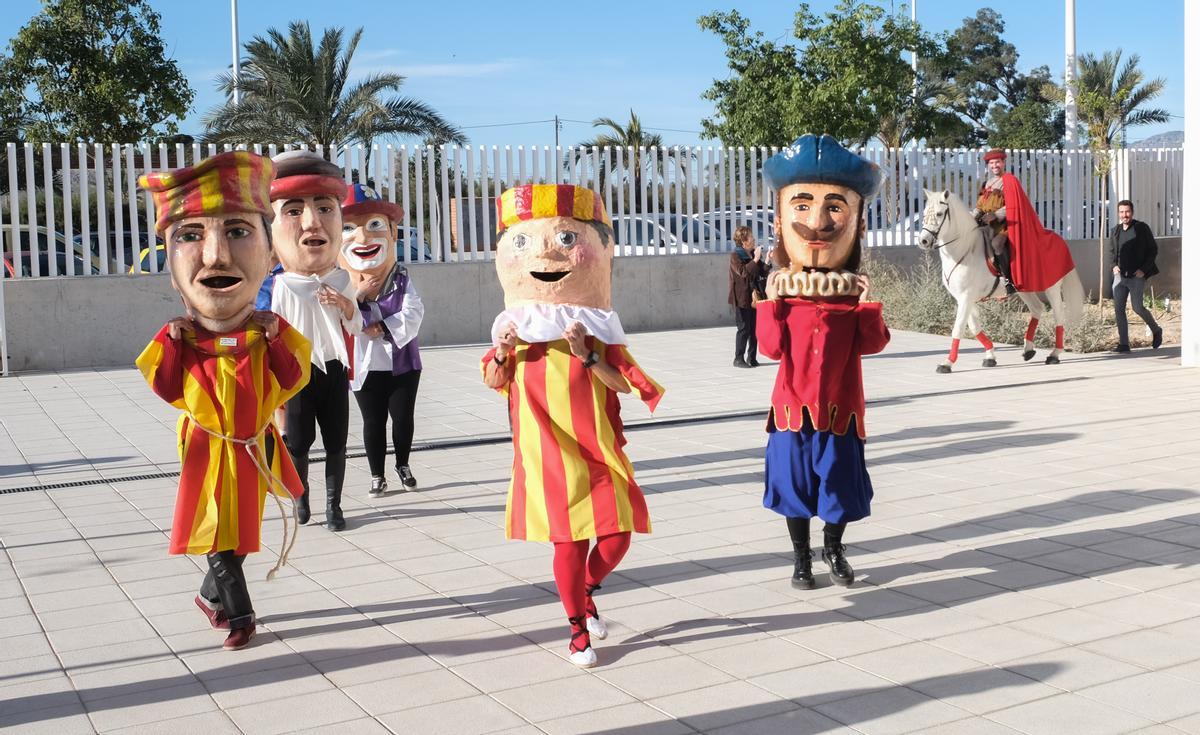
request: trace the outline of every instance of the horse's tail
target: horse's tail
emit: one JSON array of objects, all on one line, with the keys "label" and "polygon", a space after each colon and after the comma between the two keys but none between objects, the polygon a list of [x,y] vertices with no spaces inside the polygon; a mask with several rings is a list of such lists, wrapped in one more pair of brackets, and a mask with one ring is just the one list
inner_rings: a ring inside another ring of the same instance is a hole
[{"label": "horse's tail", "polygon": [[1066,324],[1071,325],[1078,323],[1083,314],[1085,295],[1083,286],[1077,270],[1073,268],[1062,278],[1061,285],[1063,302],[1066,310]]}]

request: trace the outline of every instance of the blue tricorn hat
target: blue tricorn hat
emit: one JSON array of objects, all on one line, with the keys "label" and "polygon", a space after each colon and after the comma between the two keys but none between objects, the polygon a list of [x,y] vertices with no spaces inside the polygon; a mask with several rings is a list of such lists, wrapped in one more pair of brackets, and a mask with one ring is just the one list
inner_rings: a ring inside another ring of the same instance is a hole
[{"label": "blue tricorn hat", "polygon": [[803,183],[818,183],[844,186],[858,193],[866,202],[872,199],[880,186],[882,174],[878,166],[845,148],[834,138],[826,134],[819,135],[805,134],[793,143],[765,161],[763,167],[763,174],[768,186],[777,191],[788,184]]}]

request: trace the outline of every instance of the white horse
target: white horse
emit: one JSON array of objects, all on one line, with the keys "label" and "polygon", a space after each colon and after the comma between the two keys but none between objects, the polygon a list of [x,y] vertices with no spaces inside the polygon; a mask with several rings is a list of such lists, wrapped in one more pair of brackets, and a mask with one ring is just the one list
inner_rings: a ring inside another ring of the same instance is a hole
[{"label": "white horse", "polygon": [[[944,285],[958,303],[949,357],[936,368],[938,373],[950,373],[957,358],[960,339],[975,337],[985,349],[984,367],[996,367],[993,343],[981,329],[976,313],[976,304],[986,299],[1004,297],[1005,291],[1002,279],[994,275],[988,267],[990,229],[978,225],[964,201],[950,191],[932,192],[925,190],[926,199],[919,247],[926,251],[936,249],[941,258]],[[1045,360],[1046,364],[1059,364],[1065,326],[1078,320],[1082,313],[1084,294],[1078,273],[1073,269],[1045,292],[1017,292],[1018,296],[1032,314],[1025,334],[1023,357],[1027,361],[1036,356],[1033,340],[1038,325],[1046,310],[1043,297],[1048,304],[1055,325],[1056,345]]]}]

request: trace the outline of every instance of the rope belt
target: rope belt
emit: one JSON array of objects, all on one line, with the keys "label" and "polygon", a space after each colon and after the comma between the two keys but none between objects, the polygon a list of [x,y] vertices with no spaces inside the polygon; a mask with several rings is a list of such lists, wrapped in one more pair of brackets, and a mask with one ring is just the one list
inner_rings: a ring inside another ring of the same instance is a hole
[{"label": "rope belt", "polygon": [[272,484],[281,490],[290,500],[291,494],[283,483],[271,473],[268,466],[269,462],[265,456],[260,459],[261,450],[258,445],[264,435],[273,425],[270,420],[249,438],[243,439],[227,435],[208,429],[189,412],[187,417],[193,425],[212,437],[243,447],[261,476],[267,481],[269,494],[274,498],[279,508],[283,525],[283,540],[278,561],[267,574],[266,579],[269,581],[273,579],[277,571],[284,566],[298,536],[299,524],[295,502],[291,502],[292,510],[292,519],[296,528],[289,540],[288,517],[278,493],[272,489]]}]

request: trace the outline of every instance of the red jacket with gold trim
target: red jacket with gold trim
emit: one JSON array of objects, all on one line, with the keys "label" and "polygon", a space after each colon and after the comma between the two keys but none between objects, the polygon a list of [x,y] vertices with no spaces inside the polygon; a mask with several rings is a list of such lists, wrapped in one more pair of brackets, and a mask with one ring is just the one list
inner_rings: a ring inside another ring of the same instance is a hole
[{"label": "red jacket with gold trim", "polygon": [[767,431],[799,431],[804,425],[806,412],[814,429],[842,435],[848,431],[851,418],[855,416],[858,437],[866,438],[861,356],[881,352],[890,341],[890,333],[882,318],[882,303],[859,301],[857,297],[835,297],[818,301],[802,298],[789,298],[758,302],[757,307],[757,334],[759,350],[768,358],[780,361],[772,397]]}]

